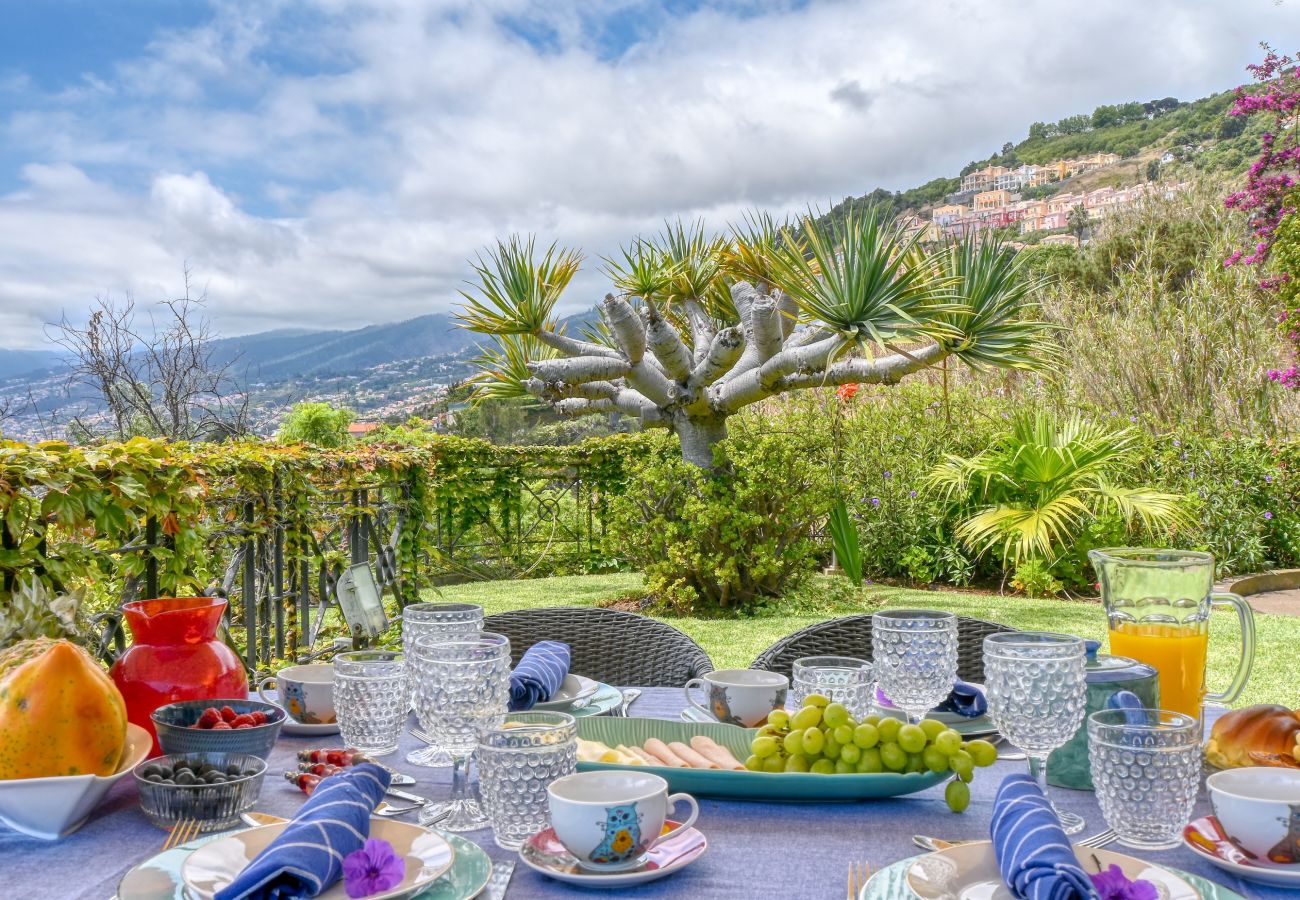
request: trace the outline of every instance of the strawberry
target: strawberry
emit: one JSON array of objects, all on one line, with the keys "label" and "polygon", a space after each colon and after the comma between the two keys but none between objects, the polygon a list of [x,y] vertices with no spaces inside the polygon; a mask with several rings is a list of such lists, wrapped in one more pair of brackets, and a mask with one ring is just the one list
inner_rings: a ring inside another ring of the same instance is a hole
[{"label": "strawberry", "polygon": [[258,710],[251,713],[251,715],[256,725],[262,725],[267,724],[268,720],[265,712]]},{"label": "strawberry", "polygon": [[203,729],[211,729],[219,722],[223,721],[220,713],[216,708],[210,707],[203,711],[197,722],[195,727]]},{"label": "strawberry", "polygon": [[253,717],[248,714],[240,714],[230,722],[232,728],[238,728],[253,727],[256,723]]},{"label": "strawberry", "polygon": [[221,707],[220,714],[222,720],[227,723],[231,723],[236,719],[237,715],[229,705]]},{"label": "strawberry", "polygon": [[212,730],[231,730],[232,726],[228,723],[222,721],[217,723],[212,726]]}]

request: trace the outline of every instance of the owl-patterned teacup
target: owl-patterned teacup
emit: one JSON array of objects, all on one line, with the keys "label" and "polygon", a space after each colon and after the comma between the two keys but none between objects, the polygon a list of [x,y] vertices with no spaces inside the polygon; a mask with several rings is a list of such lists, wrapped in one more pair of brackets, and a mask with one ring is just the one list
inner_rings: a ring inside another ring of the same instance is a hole
[{"label": "owl-patterned teacup", "polygon": [[[687,682],[684,689],[688,704],[720,722],[748,728],[760,727],[774,708],[784,706],[790,680],[784,675],[770,671],[753,669],[726,669],[712,672]],[[700,687],[706,693],[706,705],[702,706],[692,696],[692,688]]]},{"label": "owl-patterned teacup", "polygon": [[[258,693],[263,701],[275,703],[285,708],[289,716],[295,721],[302,724],[331,724],[337,721],[333,693],[333,666],[328,664],[293,665],[282,669],[274,676],[263,678],[258,685]],[[267,697],[265,690],[271,684],[276,684],[279,694],[278,700]]]},{"label": "owl-patterned teacup", "polygon": [[1206,778],[1206,788],[1215,814],[1224,832],[1236,846],[1245,851],[1253,858],[1279,865],[1289,865],[1300,868],[1300,770],[1257,766],[1219,771]]},{"label": "owl-patterned teacup", "polygon": [[[691,826],[698,816],[698,805],[691,795],[683,793],[668,794],[668,783],[657,775],[627,771],[580,772],[557,779],[548,786],[549,809],[553,829],[559,840],[585,868],[604,871],[633,868],[641,863],[647,851],[662,840]],[[680,802],[690,806],[689,817],[665,834],[664,825],[669,810]]]}]

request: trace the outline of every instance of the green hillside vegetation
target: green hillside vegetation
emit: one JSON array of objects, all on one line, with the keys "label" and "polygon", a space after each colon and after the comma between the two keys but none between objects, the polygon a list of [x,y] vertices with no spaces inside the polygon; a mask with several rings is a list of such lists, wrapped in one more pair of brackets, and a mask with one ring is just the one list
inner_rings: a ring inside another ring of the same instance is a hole
[{"label": "green hillside vegetation", "polygon": [[[988,165],[1015,167],[1025,164],[1040,164],[1102,152],[1113,152],[1128,160],[1147,151],[1172,152],[1176,158],[1175,168],[1158,164],[1149,174],[1144,166],[1141,173],[1163,177],[1196,175],[1229,178],[1243,172],[1258,154],[1263,123],[1227,115],[1235,92],[1229,90],[1187,103],[1171,97],[1156,100],[1099,106],[1091,113],[1076,114],[1052,123],[1034,122],[1025,140],[1005,143],[999,153],[966,164],[960,176]],[[960,187],[960,177],[935,178],[923,185],[899,192],[878,188],[859,197],[846,198],[823,215],[830,222],[842,221],[850,212],[879,206],[895,214],[923,211],[939,204]],[[1024,197],[1049,196],[1060,188],[1053,183],[1024,192]]]}]

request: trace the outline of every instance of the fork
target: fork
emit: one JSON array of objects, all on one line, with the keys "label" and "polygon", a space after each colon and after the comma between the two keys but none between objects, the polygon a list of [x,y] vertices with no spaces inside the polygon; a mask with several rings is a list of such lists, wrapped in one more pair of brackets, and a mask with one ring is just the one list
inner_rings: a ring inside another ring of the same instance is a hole
[{"label": "fork", "polygon": [[504,900],[515,868],[515,862],[511,860],[493,863],[489,882],[485,889],[485,894],[488,900]]},{"label": "fork", "polygon": [[[915,835],[912,842],[920,848],[931,852],[946,849],[953,846],[980,842],[973,840],[957,840],[949,841],[922,835]],[[1075,842],[1075,845],[1092,849],[1100,849],[1117,840],[1117,835],[1111,828]]]},{"label": "fork", "polygon": [[849,866],[847,886],[847,900],[859,900],[862,891],[872,876],[872,868],[869,862],[854,863],[850,862]]},{"label": "fork", "polygon": [[167,838],[161,850],[166,851],[188,842],[199,835],[203,829],[202,824],[198,819],[190,818],[181,818],[174,823]]}]

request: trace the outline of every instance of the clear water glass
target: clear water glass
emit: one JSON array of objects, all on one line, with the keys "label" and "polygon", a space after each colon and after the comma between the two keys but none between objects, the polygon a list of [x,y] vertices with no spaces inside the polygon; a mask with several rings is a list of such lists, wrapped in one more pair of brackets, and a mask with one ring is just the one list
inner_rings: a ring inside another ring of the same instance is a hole
[{"label": "clear water glass", "polygon": [[792,668],[791,685],[787,700],[787,708],[793,710],[801,708],[806,697],[811,694],[821,694],[846,706],[856,719],[870,714],[873,702],[874,686],[871,663],[857,658],[827,655],[806,657],[796,660]]},{"label": "clear water glass", "polygon": [[483,807],[490,821],[496,843],[505,850],[517,850],[529,837],[550,826],[547,786],[556,779],[576,772],[577,752],[576,720],[570,714],[551,712],[516,712],[492,717],[479,725],[476,756]]},{"label": "clear water glass", "polygon": [[[467,603],[437,603],[430,602],[410,604],[402,610],[402,631],[403,647],[409,660],[414,656],[414,645],[417,638],[428,636],[450,636],[479,633],[482,629],[484,617],[483,607]],[[431,767],[448,766],[452,764],[452,755],[443,747],[432,743],[408,753],[406,761],[415,765]],[[412,709],[415,708],[415,680],[411,678]]]},{"label": "clear water glass", "polygon": [[1197,719],[1180,713],[1156,709],[1122,710],[1097,711],[1088,718],[1090,765],[1097,798],[1107,825],[1116,832],[1120,844],[1140,850],[1164,850],[1182,845],[1183,830],[1190,819],[1200,785],[1202,767],[1201,728]]},{"label": "clear water glass", "polygon": [[363,650],[337,654],[333,663],[333,686],[338,725],[345,745],[373,756],[381,756],[395,752],[409,713],[409,693],[405,657],[401,652],[380,650]]},{"label": "clear water glass", "polygon": [[[1047,759],[1051,752],[1068,742],[1080,728],[1085,714],[1087,695],[1085,642],[1079,637],[1045,632],[1021,632],[990,635],[984,639],[985,688],[990,716],[1002,735],[1027,755],[1030,772],[1046,795]],[[1066,833],[1075,834],[1084,827],[1084,819],[1057,807],[1056,812]]]},{"label": "clear water glass", "polygon": [[487,632],[445,638],[434,635],[416,639],[413,674],[416,684],[416,711],[422,727],[452,755],[452,789],[450,799],[445,803],[427,806],[420,813],[421,824],[426,824],[443,810],[450,812],[450,818],[439,827],[451,831],[468,831],[486,827],[489,823],[480,804],[469,792],[467,772],[469,761],[478,743],[478,728],[491,719],[507,712],[511,658],[509,640],[503,635]]},{"label": "clear water glass", "polygon": [[957,676],[958,629],[956,616],[951,613],[927,610],[893,610],[872,614],[873,665],[878,686],[895,706],[906,713],[911,722],[916,723],[949,696]]}]

